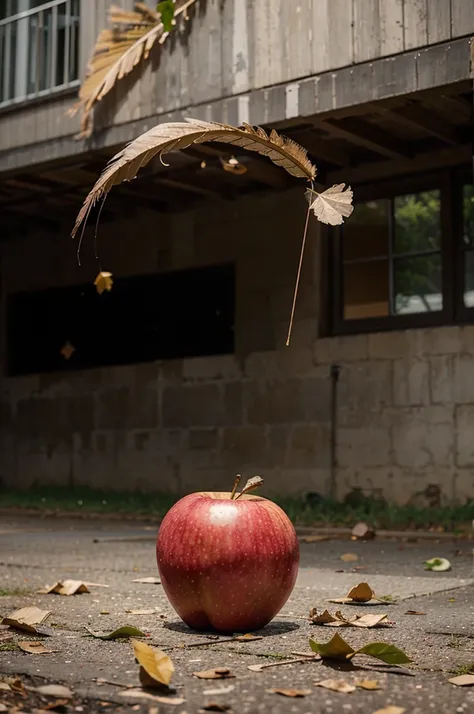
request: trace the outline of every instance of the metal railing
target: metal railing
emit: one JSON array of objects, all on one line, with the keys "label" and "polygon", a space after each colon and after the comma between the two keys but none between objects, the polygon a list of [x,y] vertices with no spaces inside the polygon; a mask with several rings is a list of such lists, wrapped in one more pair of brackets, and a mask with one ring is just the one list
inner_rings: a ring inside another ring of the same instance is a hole
[{"label": "metal railing", "polygon": [[0,107],[49,94],[79,84],[79,28],[80,0],[53,0],[46,2],[35,0],[6,0],[0,20]]}]

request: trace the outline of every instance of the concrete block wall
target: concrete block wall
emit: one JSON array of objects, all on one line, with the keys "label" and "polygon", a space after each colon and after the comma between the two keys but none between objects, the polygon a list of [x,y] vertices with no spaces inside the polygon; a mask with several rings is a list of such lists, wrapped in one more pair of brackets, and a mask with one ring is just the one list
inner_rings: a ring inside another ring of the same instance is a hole
[{"label": "concrete block wall", "polygon": [[[331,365],[337,362],[341,369],[338,385],[336,485],[340,499],[356,487],[401,503],[420,500],[429,486],[439,484],[441,500],[463,502],[474,496],[474,325],[318,339],[320,277],[318,226],[312,222],[291,346],[284,346],[305,210],[301,190],[273,197],[251,198],[190,214],[173,217],[141,212],[136,218],[102,226],[100,240],[102,266],[119,276],[234,261],[236,268],[236,347],[234,355],[158,362],[63,373],[9,377],[2,373],[0,425],[0,477],[3,484],[26,488],[34,484],[83,485],[106,489],[183,492],[200,489],[229,489],[236,473],[264,475],[267,493],[294,494],[310,491],[330,493]],[[1,259],[5,293],[93,280],[94,262],[85,251],[83,272],[74,267],[74,248],[65,236],[29,235],[3,244]]]}]

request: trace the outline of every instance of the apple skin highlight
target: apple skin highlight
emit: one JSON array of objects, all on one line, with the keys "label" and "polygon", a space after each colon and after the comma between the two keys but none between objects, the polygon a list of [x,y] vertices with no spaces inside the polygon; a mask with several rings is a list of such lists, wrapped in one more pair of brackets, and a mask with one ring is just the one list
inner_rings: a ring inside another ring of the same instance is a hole
[{"label": "apple skin highlight", "polygon": [[203,492],[188,495],[175,504],[166,515],[160,526],[157,541],[157,561],[163,587],[170,602],[183,621],[190,627],[197,630],[215,630],[221,632],[243,633],[264,627],[278,614],[292,592],[297,576],[299,560],[299,545],[294,527],[284,512],[274,503],[258,496],[244,495],[237,500],[231,500],[231,493]]}]

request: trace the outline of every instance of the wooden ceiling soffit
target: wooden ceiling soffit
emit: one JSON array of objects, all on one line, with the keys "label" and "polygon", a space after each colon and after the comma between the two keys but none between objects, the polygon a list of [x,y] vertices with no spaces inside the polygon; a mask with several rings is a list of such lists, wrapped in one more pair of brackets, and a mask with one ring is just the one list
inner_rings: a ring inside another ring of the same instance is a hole
[{"label": "wooden ceiling soffit", "polygon": [[408,158],[413,154],[410,150],[403,146],[403,140],[395,137],[385,131],[374,124],[368,123],[356,117],[339,120],[328,119],[320,125],[331,134],[345,138],[353,143],[361,145],[372,151],[390,158]]}]

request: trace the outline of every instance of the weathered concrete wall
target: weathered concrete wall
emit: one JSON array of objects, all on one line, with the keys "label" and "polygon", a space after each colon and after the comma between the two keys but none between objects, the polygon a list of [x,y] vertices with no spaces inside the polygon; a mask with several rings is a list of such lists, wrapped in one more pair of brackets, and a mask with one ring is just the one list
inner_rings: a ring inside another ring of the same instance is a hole
[{"label": "weathered concrete wall", "polygon": [[[102,226],[100,243],[102,265],[116,276],[235,261],[236,267],[236,354],[230,356],[177,360],[68,373],[3,378],[1,394],[0,478],[9,485],[27,487],[35,483],[90,485],[99,488],[185,491],[200,488],[228,488],[237,472],[265,475],[268,493],[329,492],[330,473],[330,365],[339,364],[336,490],[341,498],[355,487],[383,493],[389,499],[404,503],[431,484],[440,484],[443,499],[463,501],[474,496],[474,326],[444,328],[318,339],[319,269],[317,224],[312,223],[291,347],[284,346],[305,209],[300,190],[273,197],[249,199],[175,217],[140,213],[138,218]],[[40,236],[36,233],[2,244],[3,288],[7,292],[93,280],[94,263],[85,250],[83,271],[75,267],[74,245],[64,236]]]}]

